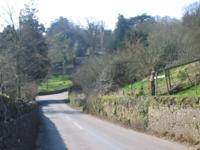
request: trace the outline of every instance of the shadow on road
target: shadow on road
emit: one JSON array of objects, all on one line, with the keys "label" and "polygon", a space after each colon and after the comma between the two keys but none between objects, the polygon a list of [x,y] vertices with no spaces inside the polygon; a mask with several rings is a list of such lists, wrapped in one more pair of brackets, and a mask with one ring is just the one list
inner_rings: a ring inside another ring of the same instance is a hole
[{"label": "shadow on road", "polygon": [[60,134],[55,125],[50,119],[43,114],[42,115],[41,106],[39,111],[40,119],[40,127],[37,141],[36,146],[36,150],[68,150],[68,149],[60,135]]},{"label": "shadow on road", "polygon": [[47,106],[53,104],[62,104],[69,103],[69,100],[59,100],[61,99],[55,100],[56,99],[52,100],[41,100],[37,101],[40,106]]}]

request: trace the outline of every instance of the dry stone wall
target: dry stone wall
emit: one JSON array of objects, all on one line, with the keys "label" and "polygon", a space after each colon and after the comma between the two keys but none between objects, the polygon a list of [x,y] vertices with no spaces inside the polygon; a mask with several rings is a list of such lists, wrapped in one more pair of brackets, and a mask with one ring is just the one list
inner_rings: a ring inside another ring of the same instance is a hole
[{"label": "dry stone wall", "polygon": [[[34,150],[35,146],[36,136],[37,138],[38,123],[39,125],[38,118],[37,109],[37,105],[34,101],[34,103],[31,103],[23,105],[23,109],[26,109],[26,111],[22,112],[22,108],[20,106],[21,114],[22,115],[15,115],[15,116],[11,113],[7,113],[7,117],[2,117],[2,120],[0,120],[0,150]],[[4,103],[5,107],[4,107],[3,111],[7,110],[7,112],[10,111],[8,112],[14,111],[13,109],[19,108],[17,107],[11,107],[12,102],[8,102],[4,101]],[[17,104],[16,102],[14,106],[18,105]],[[19,112],[16,109],[15,112]],[[3,116],[6,114],[0,114]]]},{"label": "dry stone wall", "polygon": [[93,114],[110,120],[115,121],[133,128],[139,130],[156,133],[158,135],[167,136],[179,141],[186,142],[190,143],[194,145],[200,145],[200,98],[196,97],[134,97],[128,96],[130,97],[118,96],[101,96],[90,99],[83,107],[83,110]]}]

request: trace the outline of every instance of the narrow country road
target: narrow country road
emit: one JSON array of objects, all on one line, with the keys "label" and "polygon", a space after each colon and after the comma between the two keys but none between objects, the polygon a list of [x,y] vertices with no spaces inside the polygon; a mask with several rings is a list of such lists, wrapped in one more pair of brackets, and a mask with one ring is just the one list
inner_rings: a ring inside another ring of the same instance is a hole
[{"label": "narrow country road", "polygon": [[39,136],[37,142],[37,146],[36,150],[188,150],[188,148],[178,144],[170,142],[154,137],[133,131],[134,130],[127,129],[100,119],[91,116],[80,112],[71,108],[64,103],[63,99],[67,98],[68,94],[69,93],[65,92],[64,93],[46,96],[37,97],[37,101],[39,102],[40,108],[41,122],[41,126]]}]

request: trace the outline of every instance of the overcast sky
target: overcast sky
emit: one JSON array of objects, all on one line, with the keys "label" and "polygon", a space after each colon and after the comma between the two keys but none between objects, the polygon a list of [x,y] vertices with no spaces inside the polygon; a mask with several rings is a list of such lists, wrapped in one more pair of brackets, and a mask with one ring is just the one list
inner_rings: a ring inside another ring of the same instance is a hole
[{"label": "overcast sky", "polygon": [[[96,20],[103,20],[105,24],[106,28],[114,28],[116,23],[118,14],[122,14],[126,17],[131,17],[145,13],[154,16],[168,16],[180,19],[183,14],[185,7],[191,3],[195,2],[197,0],[35,0],[37,4],[39,10],[38,15],[39,21],[48,27],[52,21],[61,16],[65,17],[77,23],[84,25],[86,18],[92,18]],[[0,0],[0,25],[2,25],[3,19],[5,16],[3,12],[5,12],[3,8],[7,8],[8,5],[14,7],[17,14],[20,8],[22,8],[24,4],[28,2],[28,0]]]}]

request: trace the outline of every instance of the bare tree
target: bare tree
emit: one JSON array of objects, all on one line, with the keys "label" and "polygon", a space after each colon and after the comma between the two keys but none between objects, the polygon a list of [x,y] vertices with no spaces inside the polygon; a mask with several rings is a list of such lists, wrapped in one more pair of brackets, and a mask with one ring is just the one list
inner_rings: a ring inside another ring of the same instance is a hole
[{"label": "bare tree", "polygon": [[23,94],[22,88],[28,84],[26,83],[37,82],[44,77],[47,69],[48,60],[46,58],[47,52],[44,52],[47,50],[42,33],[43,28],[39,24],[35,15],[35,8],[32,7],[32,2],[30,5],[26,5],[24,10],[18,15],[18,24],[15,23],[14,18],[15,15],[13,10],[9,6],[7,13],[10,23],[3,31],[0,35],[0,55],[3,57],[0,62],[2,67],[1,70],[1,75],[4,79],[4,84],[8,95],[14,97],[21,98],[26,95]]}]

